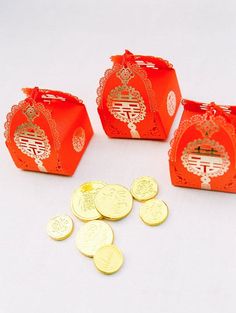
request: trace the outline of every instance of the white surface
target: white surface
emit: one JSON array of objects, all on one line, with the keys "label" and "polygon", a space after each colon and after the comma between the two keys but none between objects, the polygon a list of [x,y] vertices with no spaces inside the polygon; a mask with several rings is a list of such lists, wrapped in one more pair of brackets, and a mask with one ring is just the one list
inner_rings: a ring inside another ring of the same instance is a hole
[{"label": "white surface", "polygon": [[[0,313],[34,313],[49,312],[66,313],[109,312],[210,313],[235,313],[236,245],[236,195],[179,188],[173,187],[170,183],[167,154],[172,133],[167,142],[111,140],[104,135],[97,113],[95,101],[99,78],[110,65],[109,55],[122,53],[126,48],[137,54],[158,55],[171,61],[176,68],[183,96],[190,99],[235,104],[236,61],[235,20],[235,1],[156,1],[102,1],[6,1],[0,0],[0,69],[1,133],[6,114],[12,105],[23,98],[20,88],[27,86],[36,86],[67,91],[79,96],[86,104],[96,133],[74,176],[70,178],[21,171],[15,167],[4,144],[4,139],[1,135],[0,184],[1,205],[0,216]],[[138,204],[126,219],[112,224],[116,237],[115,242],[125,254],[125,265],[118,274],[107,277],[97,272],[90,259],[82,256],[75,248],[75,234],[81,223],[75,219],[75,231],[71,238],[63,242],[54,242],[46,236],[45,227],[50,217],[61,212],[69,212],[69,201],[72,190],[82,182],[94,179],[130,186],[132,180],[139,175],[153,175],[160,183],[160,197],[169,204],[170,216],[164,225],[154,228],[146,227],[138,218]],[[171,132],[178,126],[180,111]]]}]

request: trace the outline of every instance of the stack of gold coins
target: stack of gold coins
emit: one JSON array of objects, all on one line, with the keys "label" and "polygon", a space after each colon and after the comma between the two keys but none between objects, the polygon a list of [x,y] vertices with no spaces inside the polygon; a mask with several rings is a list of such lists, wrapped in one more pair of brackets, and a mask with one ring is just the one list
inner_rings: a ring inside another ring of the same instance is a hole
[{"label": "stack of gold coins", "polygon": [[117,221],[127,216],[132,211],[133,200],[132,196],[128,189],[120,185],[114,184],[109,184],[99,181],[92,181],[83,184],[73,192],[71,203],[71,212],[82,221],[87,223],[79,229],[76,239],[76,245],[80,252],[85,255],[93,258],[96,268],[103,273],[110,274],[117,272],[123,264],[123,255],[116,245],[113,244],[114,238],[114,234],[110,225],[100,219],[106,219],[112,221]]},{"label": "stack of gold coins", "polygon": [[104,182],[100,181],[92,181],[80,185],[80,187],[75,190],[74,191],[72,195],[71,204],[71,208],[72,212],[76,217],[85,222],[103,218],[102,217],[102,216],[98,211],[96,208],[94,198],[95,200],[95,196],[99,190],[103,188],[106,184]]},{"label": "stack of gold coins", "polygon": [[[140,217],[144,223],[151,226],[158,225],[164,222],[168,216],[168,206],[161,200],[155,198],[159,192],[159,188],[158,184],[154,178],[147,176],[142,176],[133,181],[130,192],[127,188],[117,184],[107,184],[102,181],[92,181],[81,184],[72,194],[71,205],[71,210],[74,216],[86,223],[80,227],[76,237],[76,246],[81,253],[88,257],[93,258],[94,264],[99,271],[105,274],[111,274],[117,272],[121,267],[124,261],[122,253],[114,243],[114,233],[110,225],[104,220],[115,221],[119,220],[127,216],[131,212],[133,204],[133,198],[141,203],[140,212]],[[55,240],[62,240],[68,238],[73,230],[73,221],[68,215],[61,215],[55,217],[49,221],[47,228],[48,235]]]}]

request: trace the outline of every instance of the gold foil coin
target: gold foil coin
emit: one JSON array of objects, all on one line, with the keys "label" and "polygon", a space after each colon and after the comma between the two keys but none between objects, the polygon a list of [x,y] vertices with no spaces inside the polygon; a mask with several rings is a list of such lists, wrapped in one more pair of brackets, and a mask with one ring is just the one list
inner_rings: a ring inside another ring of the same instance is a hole
[{"label": "gold foil coin", "polygon": [[118,220],[123,218],[129,214],[132,208],[133,201],[132,196],[129,191],[129,190],[124,187],[120,185],[113,184],[109,184],[99,190],[95,197],[95,204],[97,209],[101,215],[108,219],[113,220]]},{"label": "gold foil coin", "polygon": [[89,221],[98,219],[102,218],[101,214],[96,210],[94,199],[97,192],[106,185],[106,184],[100,181],[92,181],[83,184],[73,192],[71,203],[71,209],[74,215],[83,221]]},{"label": "gold foil coin", "polygon": [[106,222],[97,220],[95,220],[87,223],[82,226],[79,230],[76,239],[76,245],[80,252],[85,255],[89,257],[93,257],[95,253],[101,246],[109,244],[112,244],[114,237],[114,235],[112,229]]},{"label": "gold foil coin", "polygon": [[118,271],[121,267],[124,261],[124,260],[123,256],[121,252],[115,245],[111,244],[112,245],[107,245],[103,246],[97,250],[94,256],[94,263],[97,269],[103,273],[106,274],[112,274]]},{"label": "gold foil coin", "polygon": [[69,215],[60,215],[58,216],[56,216],[49,220],[48,224],[47,225],[47,233],[52,239],[57,240],[63,240],[69,237],[71,234],[73,230],[73,222]]},{"label": "gold foil coin", "polygon": [[159,190],[159,188],[158,184],[154,178],[147,176],[143,176],[134,180],[131,187],[131,193],[134,198],[139,201],[145,201],[154,198],[157,194]]},{"label": "gold foil coin", "polygon": [[154,226],[158,225],[162,223],[167,219],[168,215],[168,208],[166,204],[161,200],[157,199],[152,199],[143,203],[140,208],[140,216],[144,223],[145,223],[150,226]]}]

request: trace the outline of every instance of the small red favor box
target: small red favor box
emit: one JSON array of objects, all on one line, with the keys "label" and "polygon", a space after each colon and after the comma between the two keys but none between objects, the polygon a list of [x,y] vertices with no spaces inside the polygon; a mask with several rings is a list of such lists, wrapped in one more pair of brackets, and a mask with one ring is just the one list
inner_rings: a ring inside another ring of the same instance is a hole
[{"label": "small red favor box", "polygon": [[171,148],[169,152],[169,158],[170,172],[172,183],[177,186],[197,188],[230,192],[236,192],[236,106],[222,106],[212,103],[208,104],[185,100],[183,102],[184,110],[179,127],[176,131],[173,139],[171,143]]},{"label": "small red favor box", "polygon": [[27,96],[27,98],[18,104],[13,106],[10,113],[7,116],[7,120],[5,124],[5,132],[6,144],[17,167],[27,170],[65,175],[72,175],[76,168],[93,134],[93,132],[87,112],[85,107],[81,100],[74,96],[63,92],[39,89],[37,87],[32,89],[30,88],[22,89]]},{"label": "small red favor box", "polygon": [[125,55],[112,56],[113,67],[105,72],[105,76],[100,81],[100,85],[97,92],[98,96],[97,99],[98,111],[104,130],[109,137],[120,138],[164,139],[167,138],[181,99],[181,95],[175,71],[173,67],[169,62],[157,57],[134,55],[126,50]]}]

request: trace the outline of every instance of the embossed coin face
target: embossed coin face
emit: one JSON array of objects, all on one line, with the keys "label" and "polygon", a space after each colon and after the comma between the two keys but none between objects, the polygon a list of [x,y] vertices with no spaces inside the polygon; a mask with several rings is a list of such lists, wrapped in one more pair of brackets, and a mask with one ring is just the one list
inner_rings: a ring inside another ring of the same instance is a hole
[{"label": "embossed coin face", "polygon": [[69,237],[71,234],[73,230],[73,222],[71,218],[67,215],[60,215],[58,216],[53,217],[55,218],[50,219],[47,225],[47,232],[50,237],[55,240],[63,240]]},{"label": "embossed coin face", "polygon": [[159,188],[158,184],[154,178],[147,176],[143,176],[134,180],[131,187],[131,193],[136,200],[141,201],[145,201],[154,198],[157,194],[159,190]]},{"label": "embossed coin face", "polygon": [[89,257],[93,257],[95,253],[100,247],[104,245],[111,244],[113,241],[114,237],[113,232],[111,228],[106,222],[102,221],[94,220],[96,221],[91,221],[83,225],[78,232],[76,239],[76,245],[80,252],[85,255]]},{"label": "embossed coin face", "polygon": [[122,218],[123,218],[129,214],[132,208],[133,199],[128,189],[120,185],[110,184],[111,185],[106,185],[106,186],[99,190],[95,197],[95,203],[96,207],[100,214],[106,218],[113,220],[118,220]]},{"label": "embossed coin face", "polygon": [[97,192],[106,185],[106,184],[100,181],[92,181],[83,184],[73,192],[71,203],[71,209],[74,215],[83,221],[89,221],[102,218],[101,214],[96,210],[94,199]]},{"label": "embossed coin face", "polygon": [[118,271],[122,265],[124,260],[121,252],[115,245],[111,244],[112,245],[107,245],[103,246],[97,250],[94,256],[94,263],[97,269],[105,274],[112,274]]},{"label": "embossed coin face", "polygon": [[152,199],[143,203],[140,208],[140,216],[144,223],[148,224],[146,225],[154,226],[158,225],[162,223],[167,219],[168,215],[168,208],[166,204],[161,200],[157,199]]}]

